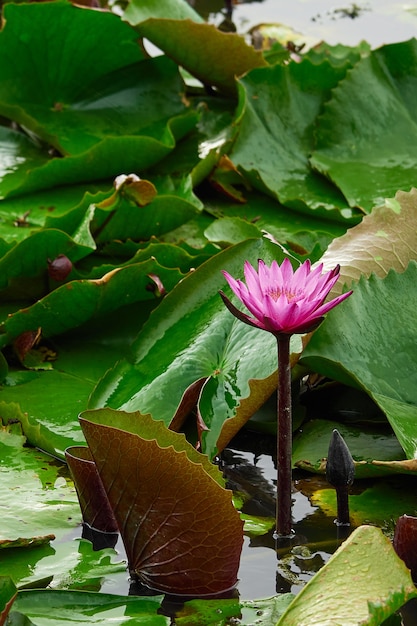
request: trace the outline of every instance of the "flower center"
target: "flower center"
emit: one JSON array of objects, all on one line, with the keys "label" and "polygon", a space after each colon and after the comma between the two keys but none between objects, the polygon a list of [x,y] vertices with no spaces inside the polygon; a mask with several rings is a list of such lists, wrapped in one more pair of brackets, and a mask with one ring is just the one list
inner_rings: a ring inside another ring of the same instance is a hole
[{"label": "flower center", "polygon": [[278,287],[270,287],[267,292],[267,293],[275,302],[284,294],[288,302],[296,301],[302,298],[303,294],[302,290],[298,289],[294,291],[292,291],[286,288],[282,289]]}]

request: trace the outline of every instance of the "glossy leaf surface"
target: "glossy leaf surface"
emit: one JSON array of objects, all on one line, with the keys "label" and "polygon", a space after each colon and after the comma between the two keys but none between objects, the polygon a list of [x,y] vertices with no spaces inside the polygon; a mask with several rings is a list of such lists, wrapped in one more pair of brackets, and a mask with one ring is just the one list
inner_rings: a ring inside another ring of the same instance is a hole
[{"label": "glossy leaf surface", "polygon": [[[205,470],[208,458],[197,453],[182,435],[167,430],[161,422],[159,426],[149,416],[126,413],[118,417],[113,411],[85,412],[81,418],[81,425],[116,519],[127,553],[130,570],[135,572],[141,582],[156,590],[176,594],[193,596],[216,594],[232,588],[236,583],[243,537],[243,524],[232,503],[231,492],[224,490],[212,476],[214,469]],[[120,429],[121,423],[126,427],[135,432]],[[102,416],[107,424],[100,424]],[[159,442],[158,431],[163,433]],[[117,426],[108,425],[117,422]]]},{"label": "glossy leaf surface", "polygon": [[[24,539],[31,540],[44,537],[47,542],[57,536],[61,537],[79,523],[80,517],[78,502],[72,483],[68,479],[65,466],[39,451],[31,448],[23,448],[22,438],[7,432],[2,435],[0,443],[0,459],[2,524],[0,530],[0,548],[7,548],[14,545],[25,545]],[[2,410],[3,418],[7,423],[7,411]]]},{"label": "glossy leaf surface", "polygon": [[[188,115],[180,96],[181,84],[177,66],[166,58],[146,59],[137,41],[137,35],[133,29],[110,12],[93,12],[61,1],[44,5],[11,5],[5,6],[5,25],[0,35],[0,112],[31,131],[53,146],[64,159],[50,156],[46,150],[17,133],[12,137],[12,131],[6,131],[14,145],[15,165],[4,170],[0,182],[3,195],[17,189],[27,191],[69,182],[101,179],[149,166],[165,157],[175,146],[176,138],[185,135],[195,124],[196,114]],[[64,33],[68,45],[62,47]],[[9,55],[13,55],[14,63],[8,62]],[[30,171],[27,181],[21,177]],[[97,38],[103,43],[100,47],[96,45]],[[25,164],[19,154],[23,150]],[[18,45],[21,40],[25,40],[25,46]],[[48,22],[47,32],[42,26]],[[94,30],[95,38],[88,36]],[[7,88],[12,82],[13,90]]]},{"label": "glossy leaf surface", "polygon": [[385,46],[360,60],[346,77],[333,91],[331,100],[325,107],[324,114],[319,118],[317,146],[311,161],[314,167],[328,176],[339,188],[349,201],[350,206],[359,206],[368,213],[374,204],[380,204],[385,198],[394,196],[398,189],[408,192],[414,184],[414,175],[417,158],[417,137],[415,108],[414,104],[417,94],[416,39],[409,41]]},{"label": "glossy leaf surface", "polygon": [[308,159],[314,140],[314,124],[321,107],[329,92],[344,75],[347,67],[333,68],[326,62],[316,65],[304,58],[300,64],[291,63],[287,66],[276,65],[271,67],[254,70],[240,80],[240,99],[238,113],[239,133],[230,156],[233,162],[245,175],[253,186],[264,192],[265,188],[283,204],[299,210],[313,209],[322,216],[343,219],[342,215],[350,218],[351,214],[346,201],[338,189],[311,169]]},{"label": "glossy leaf surface", "polygon": [[[327,452],[333,429],[337,428],[345,440],[351,452],[355,462],[355,478],[361,478],[399,472],[410,473],[414,471],[407,463],[401,463],[405,458],[404,452],[397,438],[388,425],[368,425],[345,424],[328,420],[314,419],[305,423],[295,437],[293,447],[293,464],[300,468],[319,473],[325,473]],[[382,459],[385,463],[379,464]]]}]

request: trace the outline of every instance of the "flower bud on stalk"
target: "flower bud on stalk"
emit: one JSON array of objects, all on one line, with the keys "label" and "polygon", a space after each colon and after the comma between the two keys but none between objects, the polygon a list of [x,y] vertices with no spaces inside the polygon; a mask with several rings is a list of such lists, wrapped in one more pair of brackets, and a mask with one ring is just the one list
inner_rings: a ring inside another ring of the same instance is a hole
[{"label": "flower bud on stalk", "polygon": [[336,524],[340,526],[350,526],[348,494],[348,488],[353,483],[355,471],[354,461],[347,445],[337,429],[334,429],[331,438],[328,453],[326,468],[326,477],[328,482],[336,489],[337,501],[337,515]]}]

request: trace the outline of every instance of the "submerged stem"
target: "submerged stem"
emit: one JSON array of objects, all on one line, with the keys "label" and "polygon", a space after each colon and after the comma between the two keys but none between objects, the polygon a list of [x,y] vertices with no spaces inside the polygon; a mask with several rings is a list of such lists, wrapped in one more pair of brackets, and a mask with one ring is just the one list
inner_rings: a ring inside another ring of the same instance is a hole
[{"label": "submerged stem", "polygon": [[292,421],[291,388],[290,347],[290,335],[282,334],[277,337],[278,347],[278,371],[279,379],[278,383],[277,436],[277,492],[276,515],[276,534],[281,537],[291,535],[292,527],[291,509],[292,505],[291,497],[292,489]]}]

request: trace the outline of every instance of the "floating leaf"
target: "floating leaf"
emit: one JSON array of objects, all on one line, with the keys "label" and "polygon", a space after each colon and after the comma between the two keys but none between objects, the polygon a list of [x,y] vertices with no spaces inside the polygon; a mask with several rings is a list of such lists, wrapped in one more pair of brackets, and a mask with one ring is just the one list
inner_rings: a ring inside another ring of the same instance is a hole
[{"label": "floating leaf", "polygon": [[[59,153],[61,157],[51,156],[46,149],[19,133],[7,131],[12,148],[9,162],[0,179],[2,195],[16,191],[27,192],[64,183],[103,179],[124,172],[134,172],[158,162],[174,148],[176,141],[194,127],[197,117],[181,100],[182,83],[176,64],[164,57],[148,59],[137,44],[137,33],[112,12],[96,12],[62,2],[55,3],[9,4],[4,11],[5,24],[0,34],[0,112],[51,144]],[[103,45],[96,46],[96,40],[100,40]],[[66,46],[61,45],[65,36]],[[9,62],[11,54],[14,62]]]},{"label": "floating leaf", "polygon": [[[1,498],[2,522],[0,532],[0,547],[10,547],[10,540],[30,539],[48,536],[48,542],[54,534],[62,536],[79,523],[79,508],[74,488],[62,473],[63,465],[39,451],[31,448],[23,448],[22,444],[8,445],[7,438],[13,435],[5,435],[6,444],[0,441],[1,458],[0,469],[2,489]],[[7,410],[2,409],[3,419],[7,420]],[[22,541],[20,545],[24,546],[26,542]]]},{"label": "floating leaf", "polygon": [[134,302],[156,298],[148,287],[152,282],[148,275],[153,274],[159,276],[168,290],[172,288],[183,275],[176,269],[163,268],[152,258],[144,262],[114,269],[97,279],[93,280],[74,280],[59,287],[31,306],[17,311],[9,316],[1,326],[3,334],[0,345],[4,346],[22,333],[35,327],[41,327],[43,336],[50,337],[67,331],[82,324],[92,318],[114,310]]},{"label": "floating leaf", "polygon": [[316,575],[307,584],[296,597],[282,616],[277,625],[288,626],[329,626],[338,623],[348,626],[378,626],[410,599],[417,596],[409,571],[393,550],[391,543],[378,527],[362,526],[354,531]]},{"label": "floating leaf", "polygon": [[[398,484],[390,484],[389,479],[383,482],[379,481],[374,485],[363,490],[361,494],[349,493],[349,508],[351,523],[355,526],[362,524],[373,524],[388,529],[392,528],[393,522],[406,512],[414,515],[417,511],[417,504],[413,487],[404,481],[403,489],[398,489]],[[320,507],[329,517],[337,518],[337,506],[336,493],[334,489],[322,489],[314,492],[311,498],[312,505]]]},{"label": "floating leaf", "polygon": [[114,411],[103,410],[82,413],[81,425],[112,508],[126,549],[130,570],[136,573],[141,581],[153,589],[174,594],[201,595],[217,594],[233,587],[236,583],[243,538],[242,529],[243,525],[232,503],[231,492],[224,490],[213,477],[213,469],[205,470],[208,459],[196,452],[183,435],[170,431],[145,415],[124,413],[118,416]]},{"label": "floating leaf", "polygon": [[83,624],[90,624],[107,626],[110,621],[113,626],[134,624],[138,626],[168,626],[171,619],[157,613],[162,600],[161,596],[149,597],[121,596],[103,593],[98,594],[86,591],[37,590],[31,591],[21,591],[13,606],[13,610],[9,617],[9,626],[17,626],[22,623],[22,619],[36,626],[63,626]]}]

